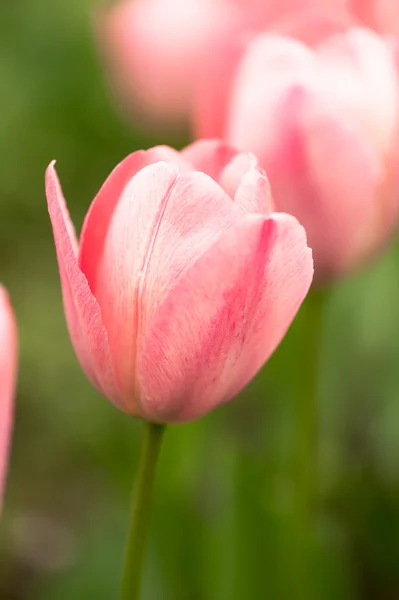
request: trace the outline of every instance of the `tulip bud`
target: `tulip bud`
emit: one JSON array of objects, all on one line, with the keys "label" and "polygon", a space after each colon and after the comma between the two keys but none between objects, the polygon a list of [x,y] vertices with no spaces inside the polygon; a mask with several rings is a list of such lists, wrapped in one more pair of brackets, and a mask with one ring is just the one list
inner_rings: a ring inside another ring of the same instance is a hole
[{"label": "tulip bud", "polygon": [[82,367],[93,384],[118,407],[130,415],[158,422],[177,422],[195,419],[235,396],[251,379],[278,345],[311,285],[313,264],[303,229],[292,216],[273,212],[268,182],[252,156],[238,153],[221,142],[205,141],[196,143],[179,153],[165,146],[134,153],[121,162],[111,174],[94,200],[85,219],[79,245],[76,239],[53,164],[46,171],[46,192],[58,259],[66,318],[71,338]]},{"label": "tulip bud", "polygon": [[2,500],[6,474],[13,417],[13,403],[15,391],[17,356],[17,338],[16,325],[12,310],[10,306],[7,294],[4,288],[0,285],[0,512],[1,510]]}]

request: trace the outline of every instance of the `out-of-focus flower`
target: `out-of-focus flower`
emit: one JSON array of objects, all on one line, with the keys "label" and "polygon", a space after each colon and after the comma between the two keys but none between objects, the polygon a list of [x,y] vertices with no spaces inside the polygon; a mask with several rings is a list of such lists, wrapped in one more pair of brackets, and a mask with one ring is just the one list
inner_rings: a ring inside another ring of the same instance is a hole
[{"label": "out-of-focus flower", "polygon": [[231,29],[238,20],[235,4],[226,0],[122,0],[99,14],[97,20],[97,32],[101,48],[111,76],[129,111],[147,117],[147,126],[163,124],[174,126],[188,117],[196,81],[196,75],[203,61],[208,62],[212,55],[212,44],[223,32]]},{"label": "out-of-focus flower", "polygon": [[273,212],[268,183],[251,155],[239,154],[219,141],[196,142],[180,153],[166,146],[135,152],[120,163],[106,181],[89,209],[78,245],[53,164],[49,166],[46,177],[46,189],[60,272],[66,318],[73,345],[83,368],[92,383],[121,409],[131,415],[159,422],[177,422],[195,419],[236,395],[251,379],[277,346],[295,315],[310,286],[313,274],[313,264],[303,228],[292,216]]},{"label": "out-of-focus flower", "polygon": [[95,16],[96,32],[100,48],[118,96],[122,99],[128,113],[143,120],[148,128],[163,125],[174,127],[185,122],[191,112],[198,88],[198,83],[211,68],[221,46],[233,39],[244,38],[250,32],[267,30],[302,37],[303,28],[319,39],[327,29],[340,23],[364,25],[381,33],[399,33],[399,6],[397,0],[117,0],[108,8],[104,8]]},{"label": "out-of-focus flower", "polygon": [[[329,278],[353,268],[375,253],[392,232],[398,222],[399,202],[398,118],[399,100],[397,65],[391,44],[370,30],[353,28],[310,46],[295,39],[271,34],[260,34],[249,41],[240,52],[234,44],[218,57],[230,76],[214,84],[211,79],[203,92],[197,115],[197,134],[203,136],[219,135],[242,150],[253,152],[267,171],[277,209],[294,214],[305,227],[314,254],[316,277]],[[216,89],[220,99],[211,101]]]},{"label": "out-of-focus flower", "polygon": [[5,289],[0,285],[0,512],[2,505],[2,500],[6,474],[13,417],[13,405],[14,399],[17,364],[17,336],[15,319]]},{"label": "out-of-focus flower", "polygon": [[183,122],[189,117],[196,92],[198,80],[212,63],[220,43],[237,35],[252,30],[259,30],[289,18],[293,14],[309,11],[321,12],[325,15],[341,15],[344,11],[346,0],[281,0],[163,0],[119,0],[107,9],[102,9],[95,20],[99,45],[113,82],[128,112],[145,117],[146,127],[152,127],[166,124],[173,127]]}]

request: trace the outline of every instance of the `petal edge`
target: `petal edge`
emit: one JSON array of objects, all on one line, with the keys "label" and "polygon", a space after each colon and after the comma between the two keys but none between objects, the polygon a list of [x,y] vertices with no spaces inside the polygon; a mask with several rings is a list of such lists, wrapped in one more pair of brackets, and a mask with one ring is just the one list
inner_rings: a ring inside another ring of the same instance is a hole
[{"label": "petal edge", "polygon": [[196,262],[165,300],[147,331],[142,353],[139,374],[142,391],[142,406],[147,417],[162,422],[182,422],[196,419],[235,396],[253,377],[280,342],[308,291],[313,275],[313,263],[304,230],[293,216],[274,213],[270,218],[251,214],[229,229],[211,249]]},{"label": "petal edge", "polygon": [[77,254],[78,246],[73,225],[70,219],[67,207],[55,169],[53,160],[46,172],[46,193],[49,213],[52,225],[61,281],[63,302],[67,324],[72,343],[83,369],[93,384],[107,397],[119,405],[120,400],[117,388],[109,350],[107,333],[103,324],[100,309],[96,300],[92,294],[87,279],[79,267]]}]

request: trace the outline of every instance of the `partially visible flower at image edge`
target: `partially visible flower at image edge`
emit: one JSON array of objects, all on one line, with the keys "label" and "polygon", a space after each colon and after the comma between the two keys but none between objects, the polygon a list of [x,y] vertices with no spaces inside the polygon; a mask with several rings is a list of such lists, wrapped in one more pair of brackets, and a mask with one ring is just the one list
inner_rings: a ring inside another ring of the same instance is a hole
[{"label": "partially visible flower at image edge", "polygon": [[17,360],[17,331],[15,319],[8,297],[6,290],[0,284],[0,511],[1,513],[8,460],[13,418],[13,410],[16,382]]}]

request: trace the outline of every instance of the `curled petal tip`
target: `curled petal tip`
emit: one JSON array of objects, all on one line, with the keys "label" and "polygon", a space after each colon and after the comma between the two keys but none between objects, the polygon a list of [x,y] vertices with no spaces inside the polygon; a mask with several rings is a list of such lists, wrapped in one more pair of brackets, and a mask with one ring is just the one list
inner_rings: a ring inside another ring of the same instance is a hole
[{"label": "curled petal tip", "polygon": [[51,160],[46,170],[46,173],[52,170],[55,170],[56,159],[52,159],[54,160]]}]

